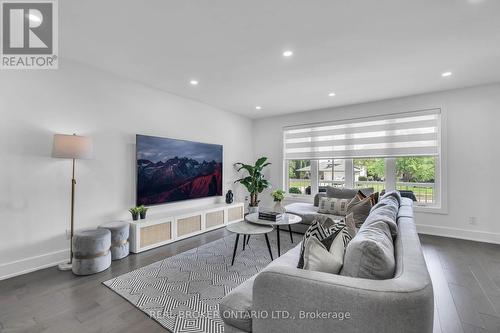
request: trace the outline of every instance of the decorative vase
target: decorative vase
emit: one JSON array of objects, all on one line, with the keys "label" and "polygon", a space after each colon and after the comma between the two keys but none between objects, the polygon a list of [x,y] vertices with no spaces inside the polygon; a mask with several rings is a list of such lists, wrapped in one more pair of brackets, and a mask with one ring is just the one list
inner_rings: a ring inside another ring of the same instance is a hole
[{"label": "decorative vase", "polygon": [[231,204],[233,202],[233,198],[234,196],[232,191],[231,190],[227,190],[229,191],[227,192],[225,197],[225,201],[227,204]]},{"label": "decorative vase", "polygon": [[274,212],[280,213],[284,213],[285,211],[284,209],[281,201],[275,201],[274,209],[273,207]]},{"label": "decorative vase", "polygon": [[258,213],[259,209],[258,206],[249,206],[248,208],[249,214]]},{"label": "decorative vase", "polygon": [[131,213],[133,221],[137,221],[139,216],[138,215],[137,213],[133,214],[135,213]]},{"label": "decorative vase", "polygon": [[140,219],[145,219],[146,217],[146,212],[141,212],[140,215]]}]

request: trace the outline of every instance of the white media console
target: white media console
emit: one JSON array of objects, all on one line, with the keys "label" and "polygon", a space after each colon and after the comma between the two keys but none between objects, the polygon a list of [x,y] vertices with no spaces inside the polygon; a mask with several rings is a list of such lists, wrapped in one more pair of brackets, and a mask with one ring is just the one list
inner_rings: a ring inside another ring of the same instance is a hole
[{"label": "white media console", "polygon": [[164,213],[152,214],[143,220],[133,221],[131,219],[124,221],[130,223],[130,234],[129,239],[131,252],[137,253],[157,247],[185,238],[190,237],[211,230],[223,227],[230,223],[241,221],[244,219],[244,203],[238,203],[228,204],[220,203],[186,209],[173,210]]}]

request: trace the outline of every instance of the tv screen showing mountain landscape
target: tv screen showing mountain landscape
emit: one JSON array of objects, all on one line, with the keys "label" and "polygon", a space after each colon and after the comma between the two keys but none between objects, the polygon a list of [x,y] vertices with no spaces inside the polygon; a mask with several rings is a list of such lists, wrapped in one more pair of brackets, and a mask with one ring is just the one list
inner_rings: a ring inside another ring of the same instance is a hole
[{"label": "tv screen showing mountain landscape", "polygon": [[210,144],[142,135],[136,135],[137,175],[137,205],[153,205],[177,201],[222,195],[222,169],[223,149],[221,145]]}]

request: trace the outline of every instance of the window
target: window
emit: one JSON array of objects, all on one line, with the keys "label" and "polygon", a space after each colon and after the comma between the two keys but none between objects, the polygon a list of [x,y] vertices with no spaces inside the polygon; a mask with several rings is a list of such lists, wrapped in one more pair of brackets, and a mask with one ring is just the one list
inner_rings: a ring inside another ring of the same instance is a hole
[{"label": "window", "polygon": [[401,157],[396,159],[396,189],[403,191],[410,191],[416,201],[420,204],[436,204],[437,202],[435,187],[436,183],[436,157],[432,156],[426,157],[420,157]]},{"label": "window", "polygon": [[287,162],[288,175],[287,188],[287,192],[291,194],[311,194],[311,160],[291,160]]},{"label": "window", "polygon": [[416,205],[440,208],[442,191],[440,170],[441,148],[441,111],[437,109],[416,112],[412,112],[373,118],[366,118],[286,128],[284,130],[284,152],[286,175],[284,181],[289,193],[293,195],[311,195],[325,191],[327,186],[357,188],[372,187],[377,191],[397,189],[415,201]]},{"label": "window", "polygon": [[373,187],[376,192],[380,192],[385,189],[385,159],[381,158],[369,158],[367,159],[354,159],[353,163],[354,167],[354,182],[355,188],[364,188]]},{"label": "window", "polygon": [[322,192],[326,191],[326,186],[341,187],[345,187],[345,160],[331,160],[318,160],[318,183],[318,191]]}]

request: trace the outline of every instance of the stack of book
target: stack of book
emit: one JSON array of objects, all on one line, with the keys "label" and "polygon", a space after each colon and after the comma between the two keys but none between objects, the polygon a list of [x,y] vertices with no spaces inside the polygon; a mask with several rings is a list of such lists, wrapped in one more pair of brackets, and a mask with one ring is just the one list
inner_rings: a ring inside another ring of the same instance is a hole
[{"label": "stack of book", "polygon": [[259,211],[259,219],[271,221],[276,222],[282,220],[283,216],[283,214],[281,213],[270,211]]}]

